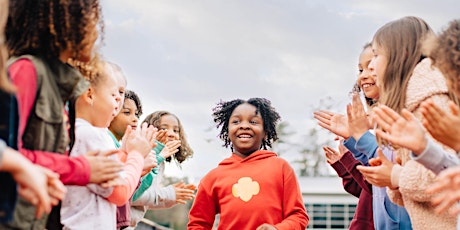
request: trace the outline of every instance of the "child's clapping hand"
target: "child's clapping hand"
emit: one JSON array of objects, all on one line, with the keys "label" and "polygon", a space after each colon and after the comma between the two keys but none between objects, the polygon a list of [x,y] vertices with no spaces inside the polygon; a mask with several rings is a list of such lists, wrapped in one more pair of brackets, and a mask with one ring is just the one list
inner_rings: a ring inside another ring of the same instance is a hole
[{"label": "child's clapping hand", "polygon": [[181,141],[179,140],[171,140],[166,143],[164,148],[163,149],[160,153],[161,156],[166,159],[167,158],[173,155],[179,151],[179,147],[181,146]]},{"label": "child's clapping hand", "polygon": [[186,184],[182,181],[179,182],[174,184],[173,186],[175,190],[176,194],[176,203],[181,204],[186,204],[186,201],[191,200],[195,197],[194,193],[196,188],[195,186],[191,184],[185,185]]},{"label": "child's clapping hand", "polygon": [[143,170],[141,175],[143,176],[150,172],[153,168],[157,167],[158,164],[157,159],[154,152],[152,150],[144,160],[144,165]]},{"label": "child's clapping hand", "polygon": [[142,154],[142,155],[145,159],[151,151],[151,144],[148,137],[153,136],[153,131],[154,131],[152,126],[148,127],[148,123],[143,123],[142,126],[134,131],[132,130],[131,126],[128,126],[122,140],[123,145],[122,145],[121,149],[127,151],[125,152],[130,153],[132,151],[136,151]]}]

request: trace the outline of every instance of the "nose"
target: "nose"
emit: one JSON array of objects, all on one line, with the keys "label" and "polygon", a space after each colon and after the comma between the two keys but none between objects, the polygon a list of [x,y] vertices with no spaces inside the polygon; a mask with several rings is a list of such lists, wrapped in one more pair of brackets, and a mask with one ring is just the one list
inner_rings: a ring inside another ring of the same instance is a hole
[{"label": "nose", "polygon": [[249,122],[241,122],[239,128],[240,129],[249,129]]},{"label": "nose", "polygon": [[175,135],[175,133],[173,129],[168,129],[167,132],[168,137],[174,137]]},{"label": "nose", "polygon": [[374,61],[375,63],[375,58],[372,58],[368,66],[369,71],[371,71],[371,72],[375,70],[374,67],[375,69],[375,65]]}]

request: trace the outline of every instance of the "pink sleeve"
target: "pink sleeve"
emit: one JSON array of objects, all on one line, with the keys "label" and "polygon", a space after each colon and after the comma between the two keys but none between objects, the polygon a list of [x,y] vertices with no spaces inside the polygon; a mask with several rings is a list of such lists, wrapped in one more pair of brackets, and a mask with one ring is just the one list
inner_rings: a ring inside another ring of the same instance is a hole
[{"label": "pink sleeve", "polygon": [[140,179],[143,168],[144,163],[144,159],[142,155],[138,152],[134,151],[129,153],[126,161],[124,167],[125,176],[126,184],[122,186],[115,186],[111,195],[106,199],[110,202],[119,206],[126,204],[129,200],[133,194],[139,183],[139,179]]},{"label": "pink sleeve", "polygon": [[37,78],[35,68],[31,60],[25,59],[21,59],[12,64],[9,69],[10,76],[13,83],[17,88],[16,97],[17,97],[19,117],[19,130],[18,145],[19,151],[26,157],[34,163],[45,167],[59,174],[62,182],[68,185],[85,185],[89,183],[90,175],[90,166],[87,160],[83,156],[74,158],[71,158],[66,155],[55,153],[25,149],[23,147],[22,136],[26,127],[29,116],[34,106],[37,89]]}]

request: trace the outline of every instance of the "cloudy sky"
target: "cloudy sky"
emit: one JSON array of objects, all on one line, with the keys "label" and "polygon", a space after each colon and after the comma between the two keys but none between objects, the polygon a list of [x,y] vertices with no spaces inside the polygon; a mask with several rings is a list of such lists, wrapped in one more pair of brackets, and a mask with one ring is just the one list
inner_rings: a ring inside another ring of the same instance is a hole
[{"label": "cloudy sky", "polygon": [[230,156],[230,150],[223,149],[211,117],[212,109],[218,101],[238,98],[263,97],[270,99],[282,118],[296,133],[292,138],[301,142],[308,129],[315,124],[312,120],[312,107],[318,106],[321,98],[331,97],[339,104],[347,103],[347,95],[357,75],[357,60],[363,44],[371,40],[375,31],[387,22],[409,15],[418,16],[426,20],[438,32],[451,20],[459,17],[460,2],[456,0],[409,0],[405,1],[387,0],[236,0],[137,0],[128,2],[124,0],[102,0],[105,25],[105,35],[102,53],[105,58],[120,65],[128,79],[128,88],[138,93],[142,101],[145,115],[156,110],[167,110],[178,115],[185,128],[190,143],[195,152],[195,156],[183,164],[183,171],[168,170],[170,175],[200,177],[213,168],[224,158]]}]

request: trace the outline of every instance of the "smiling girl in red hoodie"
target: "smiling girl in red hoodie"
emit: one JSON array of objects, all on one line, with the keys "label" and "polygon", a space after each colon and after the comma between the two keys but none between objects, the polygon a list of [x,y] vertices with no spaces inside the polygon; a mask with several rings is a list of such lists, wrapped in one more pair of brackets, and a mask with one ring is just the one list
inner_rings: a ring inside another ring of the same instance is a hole
[{"label": "smiling girl in red hoodie", "polygon": [[276,153],[267,150],[277,138],[276,125],[280,118],[279,114],[273,108],[269,100],[262,98],[252,98],[246,101],[239,99],[226,102],[220,102],[213,110],[213,116],[218,128],[222,127],[219,136],[224,142],[224,147],[230,147],[232,151],[232,156],[224,160],[201,180],[196,197],[190,212],[189,218],[188,229],[212,229],[216,214],[220,214],[218,229],[305,229],[309,220],[295,173],[288,163],[283,159],[278,157]]}]

